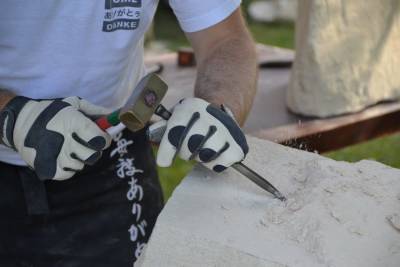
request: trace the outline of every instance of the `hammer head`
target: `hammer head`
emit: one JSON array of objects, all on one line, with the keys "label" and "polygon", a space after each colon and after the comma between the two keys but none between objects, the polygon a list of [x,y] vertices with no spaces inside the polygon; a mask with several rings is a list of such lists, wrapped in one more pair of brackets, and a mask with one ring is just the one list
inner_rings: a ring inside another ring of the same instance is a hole
[{"label": "hammer head", "polygon": [[133,93],[128,100],[125,105],[121,110],[119,114],[119,119],[126,127],[132,131],[137,131],[145,127],[154,113],[156,108],[160,103],[167,91],[168,87],[166,83],[157,75],[153,73],[150,73],[143,78],[136,87]]}]

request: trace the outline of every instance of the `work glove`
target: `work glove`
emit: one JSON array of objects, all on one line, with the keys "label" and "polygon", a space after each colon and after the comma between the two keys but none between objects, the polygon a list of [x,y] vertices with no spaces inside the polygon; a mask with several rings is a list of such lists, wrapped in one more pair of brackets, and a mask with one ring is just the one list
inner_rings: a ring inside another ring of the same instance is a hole
[{"label": "work glove", "polygon": [[225,108],[216,106],[198,98],[187,98],[179,102],[173,109],[172,115],[168,121],[166,131],[161,141],[157,156],[157,164],[162,167],[167,167],[171,165],[176,155],[185,160],[195,160],[202,163],[207,167],[217,172],[221,172],[233,164],[242,161],[245,157],[248,151],[248,147],[245,136],[236,122],[233,118],[232,113]]},{"label": "work glove", "polygon": [[111,137],[100,129],[88,116],[101,115],[109,112],[105,109],[91,104],[77,97],[71,97],[63,99],[47,100],[35,100],[19,96],[14,98],[7,104],[0,117],[0,139],[2,143],[18,152],[22,158],[36,173],[40,180],[62,180],[70,178],[78,171],[83,169],[85,164],[92,165],[101,157],[102,151],[111,145]]}]

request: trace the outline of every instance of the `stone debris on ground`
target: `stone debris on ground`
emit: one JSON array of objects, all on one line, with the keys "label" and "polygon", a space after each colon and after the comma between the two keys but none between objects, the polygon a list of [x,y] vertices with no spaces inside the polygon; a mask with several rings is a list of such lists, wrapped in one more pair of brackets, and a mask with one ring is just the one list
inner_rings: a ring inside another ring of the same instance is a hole
[{"label": "stone debris on ground", "polygon": [[246,160],[247,164],[265,177],[288,197],[285,203],[276,199],[233,170],[229,170],[219,175],[214,174],[199,166],[188,175],[175,191],[160,215],[148,246],[137,266],[298,266],[304,267],[323,266],[335,267],[352,266],[374,267],[379,266],[398,267],[400,262],[400,170],[372,161],[363,161],[355,163],[338,162],[313,153],[296,150],[273,143],[249,137],[250,152]]}]

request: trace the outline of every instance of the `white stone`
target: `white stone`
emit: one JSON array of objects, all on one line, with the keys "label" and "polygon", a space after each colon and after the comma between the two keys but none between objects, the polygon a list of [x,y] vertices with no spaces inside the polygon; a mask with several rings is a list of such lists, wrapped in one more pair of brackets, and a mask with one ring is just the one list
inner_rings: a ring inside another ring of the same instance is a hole
[{"label": "white stone", "polygon": [[248,10],[250,17],[254,20],[264,22],[272,22],[281,20],[290,21],[294,21],[297,15],[297,0],[264,0],[262,1],[257,1],[250,3]]},{"label": "white stone", "polygon": [[[398,196],[400,189],[400,171],[372,161],[363,161],[354,164],[334,161],[315,154],[292,149],[273,143],[249,137],[250,152],[246,160],[247,164],[263,175],[288,197],[287,203],[280,202],[232,169],[220,175],[216,175],[200,167],[191,172],[177,188],[159,217],[147,248],[138,266],[268,266],[335,267],[352,266],[374,267],[378,266],[398,267],[400,262],[400,244],[399,219],[400,203]],[[302,175],[308,179],[297,179]]]},{"label": "white stone", "polygon": [[400,0],[383,0],[379,1],[369,0],[353,0],[349,1],[327,0],[300,0],[296,25],[296,57],[293,67],[291,79],[287,96],[287,106],[296,113],[313,116],[324,117],[359,111],[380,101],[387,100],[400,99]]}]

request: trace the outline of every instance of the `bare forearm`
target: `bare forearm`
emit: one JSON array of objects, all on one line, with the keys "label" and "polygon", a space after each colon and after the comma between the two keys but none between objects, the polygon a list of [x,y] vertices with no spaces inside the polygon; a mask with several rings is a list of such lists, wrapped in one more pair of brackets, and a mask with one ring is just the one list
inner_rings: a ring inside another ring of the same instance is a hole
[{"label": "bare forearm", "polygon": [[217,45],[215,49],[208,54],[198,65],[198,72],[195,89],[195,96],[216,104],[223,104],[229,107],[234,114],[237,121],[242,125],[246,119],[247,115],[251,108],[254,96],[256,92],[257,72],[257,60],[254,45],[250,37],[246,35],[246,38],[241,37],[237,38],[228,38]]},{"label": "bare forearm", "polygon": [[0,89],[0,112],[12,98],[16,96],[15,95],[9,91],[2,89]]}]

